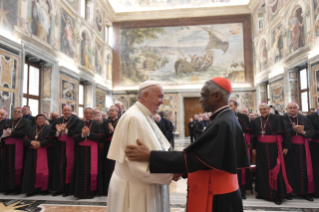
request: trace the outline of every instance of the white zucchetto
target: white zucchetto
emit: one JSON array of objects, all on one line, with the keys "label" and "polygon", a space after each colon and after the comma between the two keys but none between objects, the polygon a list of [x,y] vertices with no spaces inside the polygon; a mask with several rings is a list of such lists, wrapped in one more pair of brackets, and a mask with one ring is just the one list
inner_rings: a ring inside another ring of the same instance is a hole
[{"label": "white zucchetto", "polygon": [[140,85],[138,90],[141,90],[151,86],[157,85],[161,85],[157,82],[155,81],[146,81],[144,82]]}]

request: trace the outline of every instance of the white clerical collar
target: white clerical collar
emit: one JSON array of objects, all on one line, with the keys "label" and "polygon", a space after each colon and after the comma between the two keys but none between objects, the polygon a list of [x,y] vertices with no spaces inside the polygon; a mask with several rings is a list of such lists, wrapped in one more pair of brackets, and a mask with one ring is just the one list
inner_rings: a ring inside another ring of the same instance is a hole
[{"label": "white clerical collar", "polygon": [[141,103],[138,101],[135,103],[146,116],[152,117],[152,114],[150,110]]},{"label": "white clerical collar", "polygon": [[229,105],[227,105],[220,107],[220,108],[213,112],[212,116],[222,110],[226,108],[229,108]]}]

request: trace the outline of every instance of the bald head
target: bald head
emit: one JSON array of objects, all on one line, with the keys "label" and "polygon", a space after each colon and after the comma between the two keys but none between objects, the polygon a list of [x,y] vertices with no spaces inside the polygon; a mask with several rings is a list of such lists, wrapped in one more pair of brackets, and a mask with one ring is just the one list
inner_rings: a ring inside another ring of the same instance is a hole
[{"label": "bald head", "polygon": [[50,119],[53,121],[57,119],[58,117],[58,116],[57,112],[51,112],[50,115]]},{"label": "bald head", "polygon": [[72,113],[72,107],[69,105],[65,105],[63,108],[62,112],[65,119],[67,119],[71,117]]},{"label": "bald head", "polygon": [[7,111],[3,109],[0,109],[0,122],[6,119],[7,113]]},{"label": "bald head", "polygon": [[287,110],[288,115],[292,116],[296,116],[298,113],[299,105],[295,102],[292,102],[288,103],[288,104],[286,108],[286,112]]}]

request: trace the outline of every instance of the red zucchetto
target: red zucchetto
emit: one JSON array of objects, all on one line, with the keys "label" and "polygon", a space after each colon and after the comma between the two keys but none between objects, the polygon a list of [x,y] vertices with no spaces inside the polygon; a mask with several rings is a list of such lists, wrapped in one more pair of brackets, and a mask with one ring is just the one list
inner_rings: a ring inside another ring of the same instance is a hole
[{"label": "red zucchetto", "polygon": [[229,93],[233,92],[232,91],[232,88],[231,83],[228,79],[221,77],[216,77],[210,80],[214,82],[222,88]]}]

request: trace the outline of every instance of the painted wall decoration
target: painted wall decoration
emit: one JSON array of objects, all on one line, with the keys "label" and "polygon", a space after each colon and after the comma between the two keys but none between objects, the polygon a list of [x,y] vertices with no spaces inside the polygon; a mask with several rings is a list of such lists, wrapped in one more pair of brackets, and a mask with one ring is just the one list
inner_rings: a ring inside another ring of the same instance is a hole
[{"label": "painted wall decoration", "polygon": [[244,63],[243,34],[243,28],[242,23],[232,23],[228,24],[219,24],[209,25],[187,26],[146,28],[121,29],[121,85],[133,85],[138,84],[146,80],[156,80],[165,84],[195,84],[202,83],[208,79],[217,76],[222,76],[227,77],[234,82],[245,82]]},{"label": "painted wall decoration", "polygon": [[50,98],[51,96],[51,67],[44,67],[43,70],[43,98]]},{"label": "painted wall decoration", "polygon": [[316,70],[315,73],[315,80],[316,78],[315,85],[315,89],[316,93],[319,93],[319,70]]},{"label": "painted wall decoration", "polygon": [[112,56],[109,52],[107,55],[107,60],[106,64],[107,66],[106,75],[106,79],[108,80],[112,80]]},{"label": "painted wall decoration", "polygon": [[260,69],[263,70],[267,69],[268,65],[268,54],[267,43],[265,39],[264,38],[261,42],[260,46],[259,55]]},{"label": "painted wall decoration", "polygon": [[67,2],[74,10],[78,10],[77,9],[78,4],[79,4],[80,4],[80,0],[79,3],[77,3],[77,0],[67,0]]},{"label": "painted wall decoration", "polygon": [[[62,74],[60,74],[60,81],[59,94],[60,92],[59,100],[59,104],[61,109],[60,113],[62,113],[62,106],[66,104],[72,105],[74,105],[74,109],[77,107],[78,95],[78,90],[79,84],[78,80],[74,79]],[[74,111],[76,112],[77,111],[73,110]]]},{"label": "painted wall decoration", "polygon": [[296,80],[292,81],[290,81],[290,85],[291,99],[292,102],[299,102],[298,99],[299,101],[298,94],[298,85]]},{"label": "painted wall decoration", "polygon": [[18,100],[17,102],[16,98],[18,94],[18,86],[16,86],[18,82],[20,66],[20,58],[17,56],[7,52],[0,49],[0,108],[3,108],[7,110],[9,114],[11,117],[14,107],[17,106]]},{"label": "painted wall decoration", "polygon": [[297,79],[297,72],[290,72],[289,74],[289,78],[292,79]]},{"label": "painted wall decoration", "polygon": [[319,37],[319,0],[313,0],[314,4],[314,12],[315,28],[315,33],[316,37]]},{"label": "painted wall decoration", "polygon": [[86,70],[92,70],[92,59],[91,42],[90,37],[88,33],[89,32],[83,31],[81,35],[82,39],[81,44],[81,65],[85,67]]},{"label": "painted wall decoration", "polygon": [[52,9],[52,5],[50,0],[34,0],[32,1],[31,14],[31,20],[32,18],[31,26],[32,34],[36,35],[39,39],[45,42],[50,43],[50,34],[51,22],[51,18],[50,14]]},{"label": "painted wall decoration", "polygon": [[104,91],[100,89],[96,89],[96,108],[104,110],[105,108],[105,98],[106,94],[105,91]]},{"label": "painted wall decoration", "polygon": [[105,18],[105,13],[103,9],[97,4],[95,4],[94,21],[94,28],[97,32],[97,34],[100,38],[104,40],[104,36]]},{"label": "painted wall decoration", "polygon": [[277,110],[280,112],[284,112],[285,110],[284,90],[284,84],[283,80],[282,80],[275,82],[271,84],[270,84],[269,88],[270,92],[270,97],[271,101],[270,104],[274,106],[276,110]]},{"label": "painted wall decoration", "polygon": [[1,20],[0,25],[0,29],[10,34],[13,34],[14,29],[14,25],[17,25],[18,17],[18,7],[19,1],[15,0],[16,1],[10,0],[12,1],[6,0],[0,0],[0,16]]},{"label": "painted wall decoration", "polygon": [[242,105],[241,103],[242,107],[248,108],[252,108],[253,106],[253,99],[254,101],[253,94],[251,93],[244,93],[243,95],[242,93],[241,99]]},{"label": "painted wall decoration", "polygon": [[304,19],[302,16],[302,12],[303,14],[302,8],[298,5],[297,4],[290,15],[289,22],[289,42],[290,52],[293,52],[302,47],[304,47],[305,43],[305,36],[304,23]]},{"label": "painted wall decoration", "polygon": [[276,14],[276,13],[278,10],[280,2],[279,0],[269,0],[269,3],[270,11],[272,14]]},{"label": "painted wall decoration", "polygon": [[74,57],[75,49],[75,34],[74,22],[73,18],[69,15],[63,10],[61,10],[61,19],[60,38],[60,51],[72,58]]},{"label": "painted wall decoration", "polygon": [[95,69],[97,74],[102,75],[103,67],[103,51],[104,53],[102,45],[98,43],[96,43],[95,48]]},{"label": "painted wall decoration", "polygon": [[277,27],[272,31],[272,45],[271,50],[270,59],[273,63],[277,63],[279,61],[283,58],[283,48],[284,48],[282,32],[282,27],[281,25]]},{"label": "painted wall decoration", "polygon": [[61,79],[61,99],[72,101],[75,101],[75,83],[67,81],[66,79]]},{"label": "painted wall decoration", "polygon": [[51,111],[51,101],[42,101],[41,106],[42,107],[41,111],[44,112],[50,113]]}]

